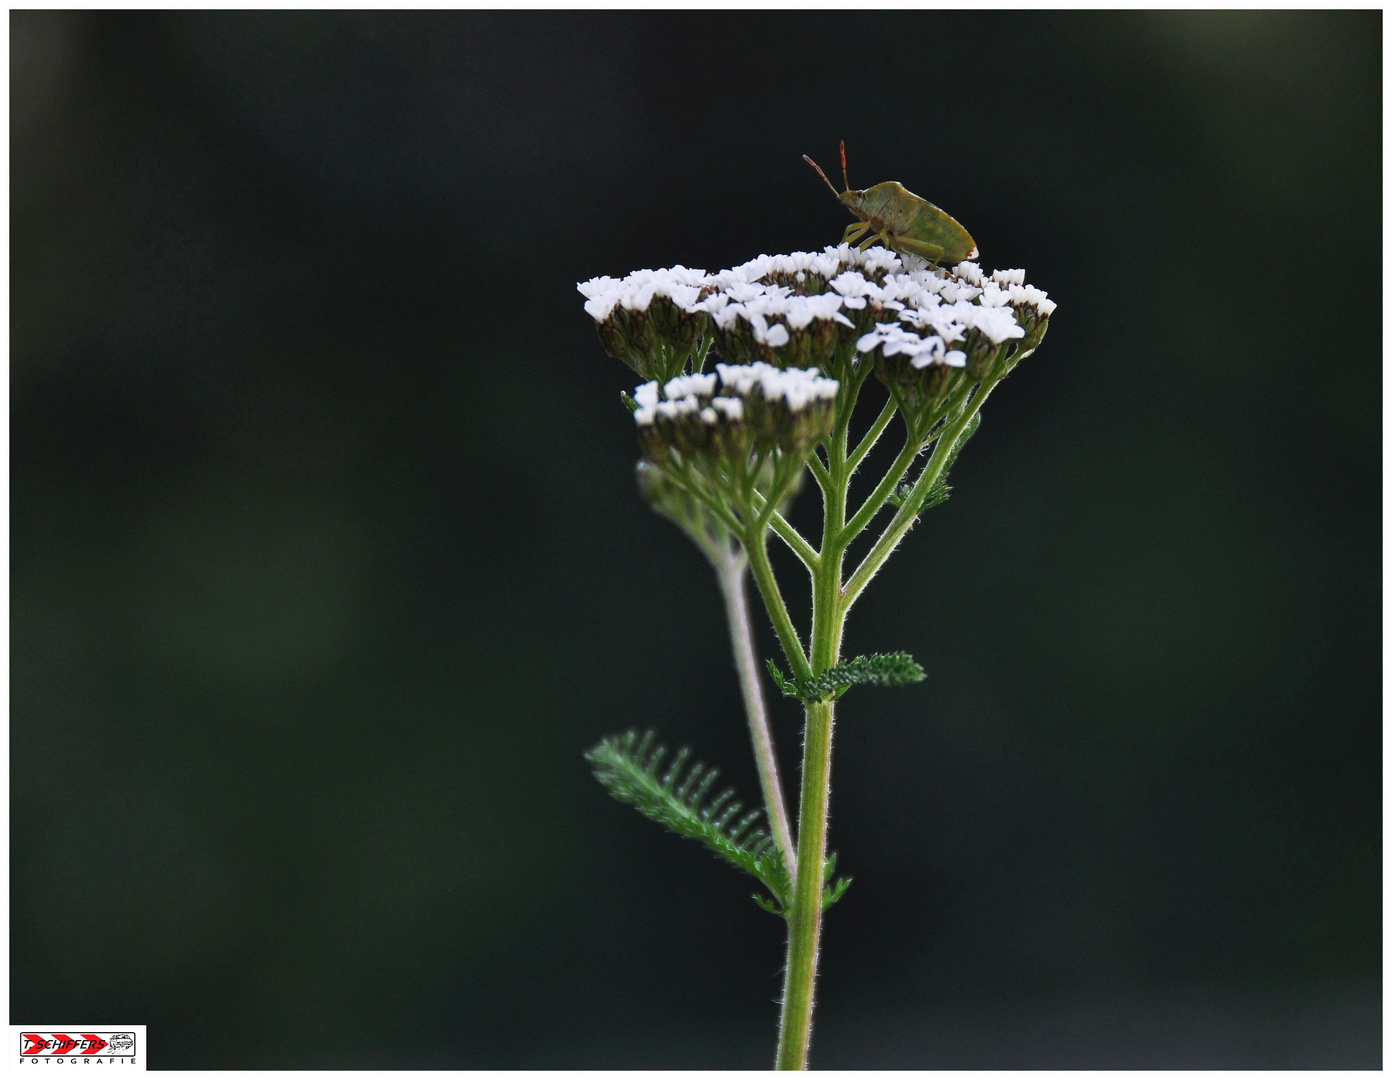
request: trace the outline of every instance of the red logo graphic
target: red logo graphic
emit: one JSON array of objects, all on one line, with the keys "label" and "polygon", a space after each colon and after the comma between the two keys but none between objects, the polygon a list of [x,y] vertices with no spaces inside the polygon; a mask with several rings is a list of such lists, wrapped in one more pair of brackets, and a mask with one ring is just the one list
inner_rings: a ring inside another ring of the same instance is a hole
[{"label": "red logo graphic", "polygon": [[92,1033],[88,1032],[53,1032],[49,1033],[21,1032],[21,1056],[128,1056],[134,1054],[135,1040],[133,1033],[123,1032]]}]

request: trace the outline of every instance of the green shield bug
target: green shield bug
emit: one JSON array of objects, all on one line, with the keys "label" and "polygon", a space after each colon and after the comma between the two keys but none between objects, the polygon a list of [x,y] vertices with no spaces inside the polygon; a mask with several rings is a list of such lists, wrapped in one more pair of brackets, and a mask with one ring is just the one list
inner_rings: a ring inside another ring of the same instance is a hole
[{"label": "green shield bug", "polygon": [[964,227],[949,215],[928,201],[910,192],[897,182],[884,182],[863,190],[851,190],[847,176],[845,146],[843,140],[840,149],[846,191],[838,192],[818,165],[805,154],[804,159],[817,172],[843,205],[860,220],[846,229],[842,242],[858,243],[862,250],[878,240],[897,253],[918,256],[933,264],[944,263],[951,265],[974,258],[978,255],[976,243]]}]

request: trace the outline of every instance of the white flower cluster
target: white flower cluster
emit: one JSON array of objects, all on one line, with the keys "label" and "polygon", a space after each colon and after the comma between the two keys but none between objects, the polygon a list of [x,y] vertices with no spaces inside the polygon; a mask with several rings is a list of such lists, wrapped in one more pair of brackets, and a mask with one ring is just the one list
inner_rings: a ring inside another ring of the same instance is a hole
[{"label": "white flower cluster", "polygon": [[587,299],[584,308],[598,323],[606,320],[617,306],[622,306],[626,310],[646,311],[654,297],[667,297],[684,310],[692,310],[710,279],[705,272],[678,265],[667,269],[634,271],[622,279],[600,276],[578,285],[578,289]]},{"label": "white flower cluster", "polygon": [[586,299],[585,310],[601,324],[618,309],[643,312],[656,297],[665,297],[685,314],[707,314],[719,330],[730,331],[745,323],[757,344],[778,350],[789,343],[792,335],[819,320],[854,327],[851,316],[873,305],[875,324],[857,340],[857,352],[908,356],[915,368],[935,364],[964,367],[967,354],[952,347],[975,329],[996,345],[1025,334],[1014,313],[1027,306],[1039,317],[1049,317],[1056,307],[1043,291],[1024,284],[1024,270],[997,271],[987,276],[973,263],[961,263],[951,271],[929,269],[923,260],[875,247],[863,251],[845,244],[821,251],[761,257],[714,275],[680,266],[668,269],[637,271],[622,279],[599,277],[577,286]]},{"label": "white flower cluster", "polygon": [[[755,393],[766,403],[781,403],[791,412],[799,412],[818,402],[834,402],[839,388],[838,381],[820,376],[817,369],[779,369],[761,362],[750,365],[717,364],[714,373],[684,375],[671,379],[661,388],[655,380],[639,386],[632,396],[639,407],[634,413],[634,420],[641,426],[651,425],[659,418],[674,420],[694,414],[707,424],[716,424],[722,417],[731,423],[744,420],[745,400]],[[724,391],[717,396],[717,385]]]}]

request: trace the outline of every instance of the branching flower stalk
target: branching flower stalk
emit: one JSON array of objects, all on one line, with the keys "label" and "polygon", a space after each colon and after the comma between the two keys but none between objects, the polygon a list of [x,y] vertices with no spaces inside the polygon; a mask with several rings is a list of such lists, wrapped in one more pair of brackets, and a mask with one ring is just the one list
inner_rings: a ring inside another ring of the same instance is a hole
[{"label": "branching flower stalk", "polygon": [[[641,445],[640,487],[650,504],[689,535],[714,566],[724,600],[764,797],[764,811],[745,811],[728,790],[711,797],[716,773],[680,754],[663,770],[665,750],[637,732],[607,738],[586,756],[612,795],[755,876],[767,891],[754,899],[788,923],[787,957],[776,1063],[779,1068],[805,1068],[810,1041],[822,913],[843,895],[850,879],[833,877],[836,859],[826,848],[836,702],[854,685],[896,686],[921,681],[923,671],[905,652],[841,659],[847,614],[923,511],[947,498],[950,466],[979,425],[981,407],[998,384],[1042,341],[1055,305],[1017,269],[986,274],[970,261],[947,271],[884,249],[841,246],[819,252],[763,257],[715,275],[680,267],[591,280],[579,286],[606,350],[647,380],[626,397]],[[745,576],[752,575],[789,669],[768,663],[775,687],[804,704],[803,754],[795,833],[785,810],[748,613]],[[795,627],[769,556],[772,535],[803,563],[812,595],[812,624],[804,637]],[[822,493],[823,519],[819,543],[805,538],[784,514],[809,474]],[[867,494],[854,504],[851,483],[881,438],[897,427],[903,447]],[[863,433],[851,437],[856,407],[871,377],[887,390],[887,400]],[[864,557],[848,561],[853,542],[884,521]]]}]

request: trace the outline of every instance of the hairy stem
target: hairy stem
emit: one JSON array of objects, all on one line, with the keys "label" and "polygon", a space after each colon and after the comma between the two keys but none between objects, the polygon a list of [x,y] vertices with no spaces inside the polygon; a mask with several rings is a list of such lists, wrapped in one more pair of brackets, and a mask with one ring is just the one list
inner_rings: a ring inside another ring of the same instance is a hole
[{"label": "hairy stem", "polygon": [[912,526],[932,485],[941,474],[958,439],[1003,374],[982,383],[969,403],[938,437],[933,453],[898,512],[846,583],[844,594],[847,608],[854,602]]},{"label": "hairy stem", "polygon": [[[805,1069],[810,1042],[821,927],[830,787],[831,754],[834,712],[831,701],[806,705],[801,795],[799,808],[797,874],[792,895],[785,980],[776,1065],[780,1069]],[[824,496],[824,535],[820,561],[813,575],[813,618],[810,665],[814,672],[824,671],[838,661],[845,614],[841,588],[846,491],[851,470],[846,458],[846,427],[840,425],[827,445],[830,482]]]},{"label": "hairy stem", "polygon": [[810,570],[814,570],[820,555],[811,545],[781,514],[776,511],[769,518],[770,528]]},{"label": "hairy stem", "polygon": [[821,870],[825,857],[829,799],[832,704],[824,701],[807,707],[798,844],[798,874],[794,887],[790,914],[787,957],[776,1067],[789,1070],[805,1069],[809,1052],[822,912],[823,876]]},{"label": "hairy stem", "polygon": [[771,834],[782,852],[790,873],[796,878],[795,851],[761,683],[762,675],[755,649],[747,597],[746,579],[747,561],[742,551],[724,543],[712,556],[726,609],[728,626],[766,808]]},{"label": "hairy stem", "polygon": [[848,459],[848,465],[851,470],[855,470],[873,448],[898,409],[897,404],[892,395],[874,422],[855,450],[851,454]]},{"label": "hairy stem", "polygon": [[[757,583],[795,672],[822,673],[839,661],[844,626],[850,606],[909,529],[968,424],[1004,372],[983,381],[976,395],[954,404],[930,457],[899,511],[843,587],[843,574],[846,549],[872,520],[923,448],[925,432],[910,428],[904,449],[851,520],[847,522],[847,492],[852,475],[888,424],[896,409],[887,405],[855,451],[848,451],[848,422],[864,376],[847,383],[838,402],[839,418],[812,471],[823,491],[823,544],[815,562],[807,562],[812,580],[813,616],[808,652],[803,653],[767,559],[764,529],[744,539]],[[824,895],[834,709],[830,700],[806,703],[795,878],[787,915],[789,931],[776,1065],[779,1069],[806,1069],[810,1045]],[[744,518],[754,517],[750,509],[740,508]]]},{"label": "hairy stem", "polygon": [[809,677],[811,673],[808,660],[788,612],[767,554],[766,543],[767,532],[742,536],[742,542],[749,559],[750,568],[789,664],[799,678]]},{"label": "hairy stem", "polygon": [[859,535],[884,505],[889,496],[893,494],[901,479],[911,466],[922,448],[911,434],[907,437],[905,445],[887,472],[845,527],[844,536],[848,541]]}]

